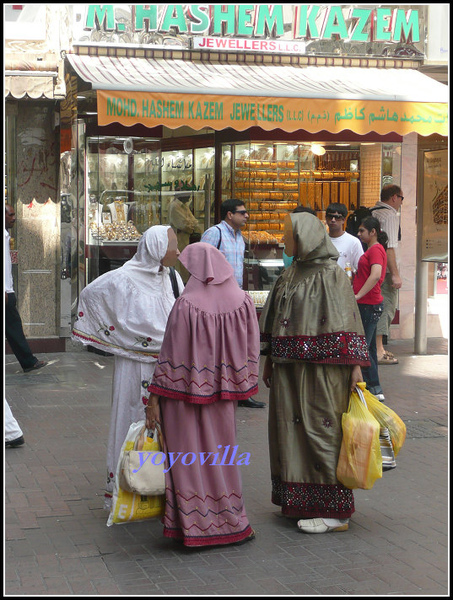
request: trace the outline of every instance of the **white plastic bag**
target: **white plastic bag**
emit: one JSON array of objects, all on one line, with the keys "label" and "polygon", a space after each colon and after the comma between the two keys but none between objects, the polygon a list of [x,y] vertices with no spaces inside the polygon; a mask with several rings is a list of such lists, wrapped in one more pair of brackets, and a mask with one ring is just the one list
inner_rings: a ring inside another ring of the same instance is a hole
[{"label": "white plastic bag", "polygon": [[[112,508],[108,517],[107,526],[118,524],[148,520],[154,518],[159,517],[163,514],[165,503],[165,495],[149,496],[137,494],[123,490],[119,487],[121,465],[124,452],[133,449],[137,437],[145,424],[145,420],[131,424],[121,450],[116,472],[112,502]],[[150,438],[146,438],[142,449],[151,451],[159,449],[158,442]]]}]

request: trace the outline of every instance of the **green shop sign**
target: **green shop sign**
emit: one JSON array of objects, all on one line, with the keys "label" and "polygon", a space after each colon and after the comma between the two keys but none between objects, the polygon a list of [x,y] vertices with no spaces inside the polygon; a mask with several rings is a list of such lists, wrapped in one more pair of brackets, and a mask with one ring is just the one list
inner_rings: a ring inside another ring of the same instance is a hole
[{"label": "green shop sign", "polygon": [[[161,4],[131,5],[103,4],[99,5],[87,5],[83,20],[85,32],[97,33],[97,37],[93,36],[91,41],[108,41],[108,34],[114,34],[117,41],[123,35],[122,43],[139,43],[145,45],[168,44],[171,37],[180,47],[192,48],[194,36],[225,38],[237,36],[241,39],[276,40],[291,40],[305,43],[297,45],[297,51],[302,54],[312,46],[312,52],[323,53],[323,47],[319,43],[334,42],[338,44],[347,43],[351,53],[357,53],[361,45],[378,44],[380,48],[372,49],[372,54],[390,54],[383,51],[386,44],[412,46],[412,52],[405,53],[400,49],[399,56],[423,56],[424,47],[423,30],[426,6],[420,5],[398,7],[394,5],[271,5],[263,4],[165,5]],[[271,53],[274,47],[267,45],[263,48]],[[200,44],[200,47],[214,48],[208,44]],[[328,47],[324,51],[328,53],[334,50]],[[369,45],[365,52],[371,54]],[[106,37],[99,37],[101,31]],[[349,51],[345,48],[343,54]]]}]

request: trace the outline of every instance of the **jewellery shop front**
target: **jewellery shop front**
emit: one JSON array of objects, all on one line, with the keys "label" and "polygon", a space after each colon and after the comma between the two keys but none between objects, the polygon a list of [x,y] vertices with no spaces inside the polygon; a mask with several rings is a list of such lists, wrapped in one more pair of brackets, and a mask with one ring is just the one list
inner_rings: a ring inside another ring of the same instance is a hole
[{"label": "jewellery shop front", "polygon": [[[242,199],[250,215],[244,234],[246,241],[244,288],[250,291],[259,309],[282,267],[284,215],[300,204],[312,207],[323,221],[328,203],[343,202],[351,212],[360,205],[374,206],[385,183],[396,183],[404,189],[405,199],[402,228],[415,263],[415,221],[418,136],[429,136],[436,143],[444,144],[447,133],[447,87],[416,71],[423,53],[423,11],[411,11],[370,8],[356,14],[352,6],[270,5],[135,5],[124,15],[109,5],[89,7],[79,21],[85,24],[84,39],[74,43],[73,52],[66,55],[69,118],[61,121],[73,130],[71,150],[66,153],[67,197],[77,204],[77,254],[72,256],[78,281],[73,280],[73,307],[80,289],[101,274],[122,264],[134,254],[141,233],[152,225],[171,223],[170,203],[177,197],[191,196],[185,207],[187,240],[192,232],[201,232],[220,220],[220,202],[231,197]],[[361,42],[350,43],[359,21],[362,27]],[[377,26],[388,43],[373,40]],[[413,321],[413,289],[407,313]],[[400,24],[389,26],[389,14]],[[180,232],[185,226],[182,220],[174,227]]]}]

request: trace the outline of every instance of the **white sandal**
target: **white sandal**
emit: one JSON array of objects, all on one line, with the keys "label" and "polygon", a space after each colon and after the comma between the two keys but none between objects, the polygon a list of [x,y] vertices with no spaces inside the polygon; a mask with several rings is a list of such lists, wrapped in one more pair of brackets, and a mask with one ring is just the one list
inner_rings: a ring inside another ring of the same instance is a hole
[{"label": "white sandal", "polygon": [[349,519],[331,519],[314,518],[310,519],[303,519],[298,521],[297,525],[300,530],[305,533],[321,533],[334,532],[347,531],[349,527]]}]

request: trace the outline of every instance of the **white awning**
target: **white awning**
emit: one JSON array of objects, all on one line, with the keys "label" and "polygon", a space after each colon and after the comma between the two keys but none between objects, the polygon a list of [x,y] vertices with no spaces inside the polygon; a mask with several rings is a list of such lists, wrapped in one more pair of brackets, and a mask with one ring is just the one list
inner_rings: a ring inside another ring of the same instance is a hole
[{"label": "white awning", "polygon": [[5,71],[5,97],[11,96],[16,99],[21,99],[25,97],[32,99],[38,99],[42,98],[53,99],[55,98],[54,88],[57,77],[57,73],[45,73],[17,72]]},{"label": "white awning", "polygon": [[68,54],[67,58],[79,76],[96,90],[127,91],[168,93],[226,95],[318,99],[336,99],[444,103],[448,102],[448,87],[415,70],[399,69],[252,64],[193,62],[175,59],[170,60],[160,59],[110,56],[95,56]]}]

